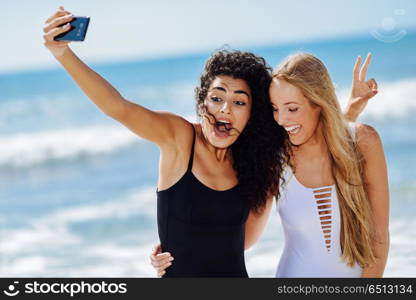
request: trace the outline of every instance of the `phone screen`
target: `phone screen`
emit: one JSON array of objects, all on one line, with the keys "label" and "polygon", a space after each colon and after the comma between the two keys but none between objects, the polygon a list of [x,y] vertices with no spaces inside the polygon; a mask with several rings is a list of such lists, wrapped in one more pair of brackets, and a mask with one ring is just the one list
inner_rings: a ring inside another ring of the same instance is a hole
[{"label": "phone screen", "polygon": [[87,17],[75,16],[73,20],[70,22],[71,28],[71,29],[66,32],[56,36],[53,40],[60,41],[84,41],[88,27],[90,19],[90,17]]}]

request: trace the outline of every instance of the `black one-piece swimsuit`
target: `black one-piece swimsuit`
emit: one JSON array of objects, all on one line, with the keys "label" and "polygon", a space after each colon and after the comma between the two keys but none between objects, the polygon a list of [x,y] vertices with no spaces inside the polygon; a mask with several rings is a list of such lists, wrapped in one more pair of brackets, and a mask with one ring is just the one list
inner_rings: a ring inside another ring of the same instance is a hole
[{"label": "black one-piece swimsuit", "polygon": [[248,277],[245,265],[244,254],[244,244],[245,224],[249,211],[248,202],[240,196],[238,184],[230,189],[223,191],[214,190],[201,183],[192,173],[195,139],[195,130],[193,126],[193,140],[191,154],[186,172],[180,180],[168,189],[157,192],[157,207],[158,231],[163,253],[169,251],[175,259],[163,277]]}]

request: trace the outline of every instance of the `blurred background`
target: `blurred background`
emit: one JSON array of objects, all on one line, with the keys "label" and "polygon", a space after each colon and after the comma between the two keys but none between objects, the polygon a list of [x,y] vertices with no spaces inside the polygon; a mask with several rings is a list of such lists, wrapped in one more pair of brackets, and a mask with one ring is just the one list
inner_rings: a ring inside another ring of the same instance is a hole
[{"label": "blurred background", "polygon": [[[218,1],[157,0],[149,1],[49,0],[39,1],[0,1],[2,42],[0,49],[0,277],[155,277],[148,258],[152,247],[158,240],[156,218],[156,188],[159,152],[156,146],[137,137],[98,110],[80,91],[43,45],[42,30],[46,19],[61,5],[76,15],[89,15],[91,20],[85,43],[72,43],[73,50],[89,65],[108,80],[128,99],[152,109],[171,111],[195,122],[194,90],[206,60],[213,51],[225,45],[262,55],[273,68],[292,51],[306,51],[318,56],[325,62],[336,85],[340,102],[344,108],[350,88],[352,67],[357,56],[373,52],[373,60],[367,76],[377,78],[380,93],[371,101],[359,120],[375,127],[381,135],[388,163],[391,197],[390,254],[385,273],[385,277],[416,277],[416,200],[416,136],[413,129],[416,125],[416,2],[412,1],[267,1]],[[283,248],[282,228],[275,209],[260,242],[246,253],[247,269],[251,277],[273,277]]]}]

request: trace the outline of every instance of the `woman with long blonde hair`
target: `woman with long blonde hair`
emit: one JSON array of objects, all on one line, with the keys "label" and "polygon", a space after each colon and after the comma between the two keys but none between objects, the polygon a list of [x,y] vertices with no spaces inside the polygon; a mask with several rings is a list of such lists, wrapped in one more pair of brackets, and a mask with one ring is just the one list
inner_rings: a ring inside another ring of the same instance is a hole
[{"label": "woman with long blonde hair", "polygon": [[[379,277],[383,274],[387,258],[389,241],[388,229],[389,197],[386,162],[380,137],[372,127],[362,124],[349,124],[342,114],[329,73],[323,63],[315,56],[305,53],[297,53],[289,57],[274,70],[269,92],[276,122],[287,130],[291,148],[290,162],[286,169],[281,195],[277,205],[281,217],[286,239],[285,247],[277,271],[277,277]],[[359,70],[357,63],[354,69],[354,81],[357,85],[365,80],[366,68]]]},{"label": "woman with long blonde hair", "polygon": [[[317,57],[306,53],[298,53],[288,57],[274,70],[269,92],[275,121],[287,131],[290,150],[290,155],[281,184],[280,197],[277,201],[277,208],[281,218],[285,235],[285,247],[276,272],[276,277],[382,277],[388,255],[389,241],[388,225],[389,213],[389,197],[386,162],[380,137],[372,127],[363,124],[347,122],[355,119],[364,108],[368,100],[377,93],[377,85],[374,79],[366,80],[366,74],[371,58],[370,54],[361,69],[361,57],[358,58],[353,70],[353,87],[347,113],[343,115],[335,93],[335,89],[325,66]],[[245,247],[248,248],[257,241],[266,223],[271,206],[269,202],[264,210],[257,215],[251,214],[246,223]],[[162,253],[156,248],[151,256],[152,263],[159,274],[172,264],[170,253]]]}]

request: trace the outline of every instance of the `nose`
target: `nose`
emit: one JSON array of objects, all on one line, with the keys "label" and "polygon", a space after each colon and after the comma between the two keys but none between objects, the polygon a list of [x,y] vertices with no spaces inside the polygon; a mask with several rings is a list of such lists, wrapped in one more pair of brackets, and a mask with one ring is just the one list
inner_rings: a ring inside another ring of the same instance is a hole
[{"label": "nose", "polygon": [[279,112],[275,113],[275,119],[280,126],[284,126],[288,121],[287,118],[287,114],[285,114],[282,112]]},{"label": "nose", "polygon": [[230,106],[228,102],[229,101],[224,101],[222,106],[220,110],[221,113],[229,114],[230,112]]}]

